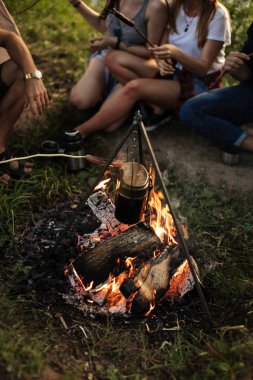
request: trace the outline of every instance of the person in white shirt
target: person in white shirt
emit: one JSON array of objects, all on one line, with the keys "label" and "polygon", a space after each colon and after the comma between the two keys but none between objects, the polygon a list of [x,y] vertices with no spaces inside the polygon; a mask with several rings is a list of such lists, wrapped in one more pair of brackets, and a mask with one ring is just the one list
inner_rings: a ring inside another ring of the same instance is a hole
[{"label": "person in white shirt", "polygon": [[[220,76],[222,67],[225,60],[224,47],[230,43],[230,21],[229,14],[226,8],[216,0],[173,0],[169,12],[170,21],[168,27],[168,32],[166,36],[166,43],[160,46],[150,48],[156,60],[161,76],[169,76],[169,80],[161,80],[161,78],[148,79],[140,78],[128,82],[116,95],[111,97],[92,118],[77,127],[83,138],[92,133],[109,128],[114,122],[118,127],[120,123],[129,114],[135,104],[141,100],[167,110],[178,110],[182,102],[189,98],[206,90],[214,82],[218,88],[221,83],[217,80]],[[150,68],[155,76],[156,69]]]},{"label": "person in white shirt", "polygon": [[[113,14],[108,11],[114,8],[122,13],[154,44],[159,44],[161,40],[168,21],[166,9],[167,5],[165,0],[107,0],[104,9],[100,14],[90,7],[82,0],[67,0],[95,30],[95,36],[89,39],[89,46],[92,53],[90,57],[88,65],[84,73],[72,89],[70,95],[70,104],[80,110],[84,110],[97,105],[104,101],[110,93],[118,88],[117,83],[106,66],[105,62],[107,58],[117,71],[124,72],[124,80],[126,76],[125,72],[128,72],[127,77],[133,80],[133,75],[140,76],[145,76],[145,71],[141,70],[145,62],[152,64],[151,53],[147,48],[145,39],[132,27],[122,22]],[[133,70],[130,75],[128,69]]]}]

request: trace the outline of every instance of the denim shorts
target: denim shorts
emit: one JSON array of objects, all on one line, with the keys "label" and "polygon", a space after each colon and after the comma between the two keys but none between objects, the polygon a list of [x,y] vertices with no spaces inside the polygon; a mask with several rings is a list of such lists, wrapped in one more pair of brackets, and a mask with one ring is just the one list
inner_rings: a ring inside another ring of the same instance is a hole
[{"label": "denim shorts", "polygon": [[[192,96],[198,95],[206,91],[208,91],[208,85],[205,83],[199,78],[193,75],[191,78],[193,83],[193,87],[194,95]],[[178,77],[176,72],[173,77],[173,79],[179,81],[180,83],[180,81]]]},{"label": "denim shorts", "polygon": [[[117,83],[116,79],[113,77],[107,67],[105,65],[104,70],[104,78],[106,85],[105,93],[105,97],[107,97],[111,92]],[[109,48],[107,48],[100,51],[96,51],[92,53],[89,59],[89,61],[90,61],[95,58],[97,58],[103,62],[104,62],[104,58],[109,51],[112,50]]]}]

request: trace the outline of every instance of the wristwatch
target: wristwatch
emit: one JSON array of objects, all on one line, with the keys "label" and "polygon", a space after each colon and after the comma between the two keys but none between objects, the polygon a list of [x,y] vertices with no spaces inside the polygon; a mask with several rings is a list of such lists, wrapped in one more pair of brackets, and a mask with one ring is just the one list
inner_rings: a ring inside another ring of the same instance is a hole
[{"label": "wristwatch", "polygon": [[25,75],[25,79],[30,79],[34,78],[37,79],[41,79],[42,77],[42,73],[38,70],[36,70],[30,73],[26,74]]}]

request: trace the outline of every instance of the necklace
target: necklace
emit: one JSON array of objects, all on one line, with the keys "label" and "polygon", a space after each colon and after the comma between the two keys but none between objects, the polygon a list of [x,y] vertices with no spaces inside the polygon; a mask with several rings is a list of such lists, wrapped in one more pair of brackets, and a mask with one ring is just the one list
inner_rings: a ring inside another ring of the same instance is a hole
[{"label": "necklace", "polygon": [[184,13],[184,17],[186,26],[184,30],[184,32],[187,32],[188,31],[190,26],[192,23],[194,19],[194,18],[193,16],[189,22],[187,19],[187,17],[185,11]]}]

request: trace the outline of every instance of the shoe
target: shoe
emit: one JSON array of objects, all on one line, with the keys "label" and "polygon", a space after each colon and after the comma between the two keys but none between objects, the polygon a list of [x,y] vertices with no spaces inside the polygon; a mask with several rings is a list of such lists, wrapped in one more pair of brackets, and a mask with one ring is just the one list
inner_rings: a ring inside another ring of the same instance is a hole
[{"label": "shoe", "polygon": [[[25,176],[30,176],[33,168],[33,164],[30,162],[26,160],[21,160],[15,159],[15,160],[11,162],[1,163],[1,161],[4,161],[12,158],[12,156],[9,151],[4,151],[4,152],[0,154],[0,173],[9,175],[11,178],[16,179],[20,179]],[[16,163],[16,167],[12,164]]]},{"label": "shoe", "polygon": [[158,127],[172,120],[173,119],[173,115],[172,113],[168,113],[168,111],[164,111],[160,113],[159,114],[154,112],[152,108],[148,104],[141,102],[139,105],[140,113],[141,111],[142,118],[146,131],[150,132],[155,130]]},{"label": "shoe", "polygon": [[153,131],[159,127],[173,120],[173,115],[166,112],[161,113],[163,114],[157,114],[153,113],[153,114],[149,119],[146,124],[144,123],[146,131],[149,132]]}]

